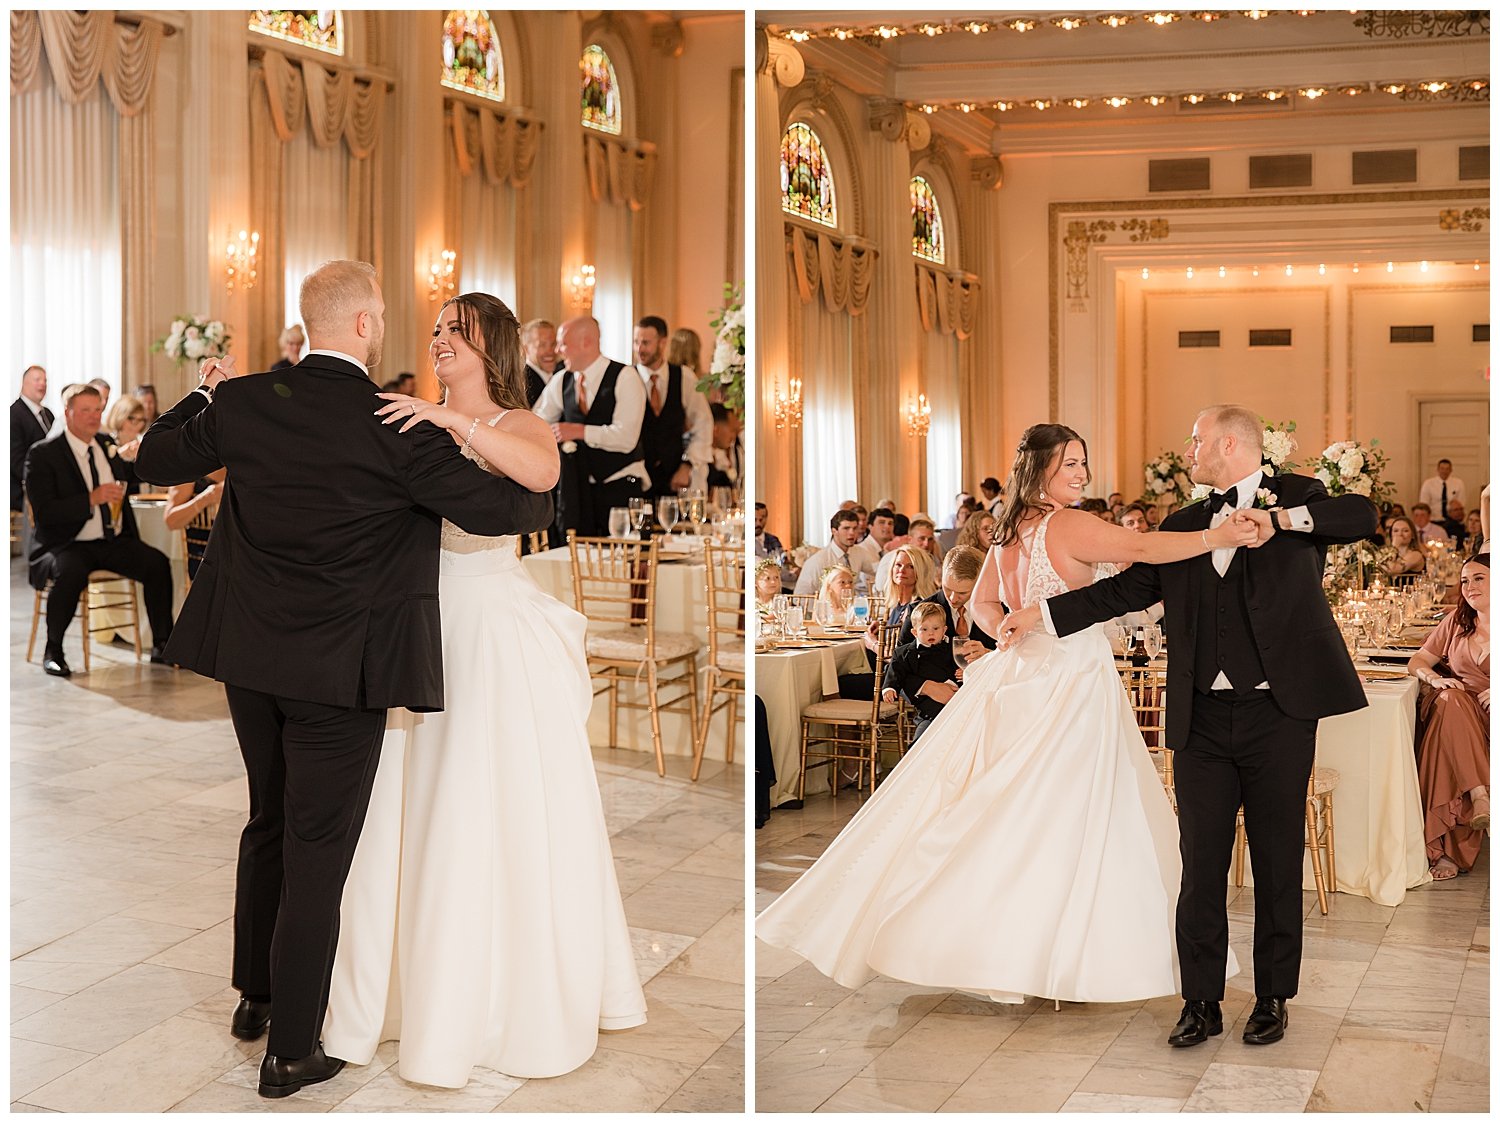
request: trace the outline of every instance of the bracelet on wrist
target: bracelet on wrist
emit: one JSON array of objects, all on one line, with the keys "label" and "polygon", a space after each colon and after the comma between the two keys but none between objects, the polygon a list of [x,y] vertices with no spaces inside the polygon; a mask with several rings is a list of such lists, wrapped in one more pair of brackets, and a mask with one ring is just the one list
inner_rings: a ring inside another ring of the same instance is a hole
[{"label": "bracelet on wrist", "polygon": [[476,416],[472,421],[465,439],[461,448],[461,452],[471,447],[472,438],[477,428],[480,419]]}]

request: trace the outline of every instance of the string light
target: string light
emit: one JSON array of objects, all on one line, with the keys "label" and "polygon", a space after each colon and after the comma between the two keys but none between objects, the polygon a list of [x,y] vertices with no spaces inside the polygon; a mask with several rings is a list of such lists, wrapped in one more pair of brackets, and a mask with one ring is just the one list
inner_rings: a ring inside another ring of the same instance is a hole
[{"label": "string light", "polygon": [[1141,271],[1141,276],[1143,280],[1148,280],[1150,277],[1150,272],[1149,267],[1143,267]]},{"label": "string light", "polygon": [[1018,18],[1008,22],[1004,25],[1016,33],[1023,33],[1028,32],[1036,28],[1036,21],[1022,18]]},{"label": "string light", "polygon": [[1428,261],[1424,260],[1420,262],[1420,271],[1424,273],[1429,272],[1429,265]]},{"label": "string light", "polygon": [[1357,275],[1360,271],[1360,265],[1356,262],[1352,267],[1352,272]]},{"label": "string light", "polygon": [[1252,276],[1257,277],[1261,274],[1257,265],[1252,268]]},{"label": "string light", "polygon": [[1192,266],[1188,266],[1186,270],[1186,277],[1190,280],[1194,278],[1194,270]]},{"label": "string light", "polygon": [[1386,270],[1388,274],[1394,272],[1394,266],[1393,262],[1389,261],[1387,263]]},{"label": "string light", "polygon": [[1145,22],[1153,24],[1157,26],[1166,26],[1177,21],[1179,17],[1176,13],[1170,12],[1156,12],[1144,17]]},{"label": "string light", "polygon": [[1222,279],[1226,277],[1227,273],[1226,267],[1221,265],[1218,270],[1218,276]]},{"label": "string light", "polygon": [[[1454,261],[1448,264],[1455,268],[1470,266],[1474,272],[1480,271],[1489,263],[1482,261]],[[1430,273],[1434,263],[1429,261],[1403,263],[1409,266],[1414,266],[1422,273]],[[1316,267],[1319,277],[1328,277],[1330,268],[1326,262],[1319,262]],[[1196,280],[1197,271],[1195,266],[1189,265],[1184,268],[1184,274],[1187,280]],[[1358,275],[1362,273],[1362,264],[1354,261],[1346,266],[1351,274]],[[1231,271],[1226,265],[1216,266],[1217,276],[1221,279],[1226,279]],[[1289,263],[1283,266],[1282,271],[1285,277],[1294,277],[1296,266]],[[1140,274],[1141,280],[1150,280],[1152,275],[1150,266],[1141,266]],[[1249,268],[1250,275],[1257,278],[1262,274],[1258,264],[1252,264]],[[1394,273],[1396,263],[1389,260],[1386,264],[1386,273]]]},{"label": "string light", "polygon": [[1075,30],[1083,26],[1086,21],[1082,18],[1071,16],[1064,16],[1052,20],[1053,26],[1064,31],[1070,31]]},{"label": "string light", "polygon": [[1130,104],[1131,100],[1129,97],[1115,96],[1105,99],[1105,103],[1114,108],[1121,108]]},{"label": "string light", "polygon": [[1315,100],[1325,95],[1327,91],[1322,87],[1310,87],[1299,90],[1301,96],[1309,100]]},{"label": "string light", "polygon": [[1325,264],[1320,263],[1318,267],[1318,272],[1320,276],[1325,275],[1326,273],[1326,268]]}]

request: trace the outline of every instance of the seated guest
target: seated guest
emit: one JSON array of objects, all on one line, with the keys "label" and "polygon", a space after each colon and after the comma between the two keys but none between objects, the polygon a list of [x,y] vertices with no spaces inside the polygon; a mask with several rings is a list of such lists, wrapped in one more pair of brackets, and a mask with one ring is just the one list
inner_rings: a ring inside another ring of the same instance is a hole
[{"label": "seated guest", "polygon": [[1080,509],[1108,522],[1113,522],[1113,518],[1110,512],[1109,507],[1105,500],[1092,497],[1081,500]]},{"label": "seated guest", "polygon": [[1145,533],[1150,530],[1146,508],[1138,504],[1132,504],[1124,509],[1119,518],[1119,523],[1123,528]]},{"label": "seated guest", "polygon": [[910,527],[910,520],[908,516],[898,511],[893,506],[888,509],[895,511],[894,516],[893,529],[894,535],[892,540],[886,544],[886,550],[888,551],[906,543],[909,539]]},{"label": "seated guest", "polygon": [[[927,603],[934,604],[943,610],[946,630],[955,645],[965,644],[971,641],[978,646],[967,649],[972,658],[996,648],[996,641],[974,623],[969,613],[968,604],[986,556],[978,549],[962,546],[953,548],[945,557],[941,572],[939,590],[926,599]],[[913,638],[909,620],[904,627],[897,643],[906,644]]]},{"label": "seated guest", "polygon": [[146,430],[145,409],[139,400],[127,394],[118,400],[107,411],[100,435],[101,439],[107,437],[112,452],[120,453],[133,460],[135,450],[139,446],[134,444]]},{"label": "seated guest", "polygon": [[1467,533],[1465,525],[1466,513],[1462,500],[1451,500],[1444,517],[1437,521],[1452,539],[1456,549],[1463,550]]},{"label": "seated guest", "polygon": [[1417,533],[1411,519],[1403,516],[1392,516],[1389,521],[1388,539],[1390,556],[1380,562],[1382,571],[1389,576],[1418,573],[1425,571],[1426,559],[1421,549],[1416,545]]},{"label": "seated guest", "polygon": [[1419,781],[1425,809],[1424,837],[1433,880],[1447,880],[1473,867],[1490,824],[1489,775],[1489,663],[1488,596],[1489,556],[1486,552],[1464,562],[1460,578],[1461,603],[1431,634],[1410,663],[1408,672],[1432,688],[1420,702]]},{"label": "seated guest", "polygon": [[779,563],[773,558],[759,558],[754,569],[755,579],[755,593],[757,605],[762,608],[769,606],[776,596],[781,593],[781,572]]},{"label": "seated guest", "polygon": [[1430,542],[1440,542],[1451,545],[1451,540],[1442,526],[1432,521],[1430,507],[1425,503],[1420,502],[1412,505],[1410,519],[1414,526],[1419,544]]},{"label": "seated guest", "polygon": [[146,411],[147,428],[156,421],[159,413],[154,385],[150,384],[140,384],[133,389],[132,394],[142,403]]},{"label": "seated guest", "polygon": [[869,518],[869,533],[861,544],[872,551],[877,557],[883,557],[884,553],[889,549],[896,535],[895,526],[896,517],[893,508],[883,506],[872,509]]},{"label": "seated guest", "polygon": [[409,396],[416,396],[416,375],[412,372],[404,371],[397,375],[397,392]]},{"label": "seated guest", "polygon": [[86,384],[94,388],[100,394],[101,400],[101,408],[107,410],[109,400],[111,393],[111,386],[107,381],[101,378],[90,379]]},{"label": "seated guest", "polygon": [[993,477],[986,477],[980,484],[980,490],[984,506],[993,514],[998,515],[1000,506],[1003,502],[1003,492],[999,481]]},{"label": "seated guest", "polygon": [[1477,508],[1468,512],[1465,522],[1465,549],[1472,555],[1482,551],[1484,541],[1482,512]]},{"label": "seated guest", "polygon": [[819,580],[824,570],[835,565],[843,565],[856,574],[856,585],[868,590],[875,575],[871,555],[867,550],[857,549],[858,519],[852,511],[840,509],[830,518],[831,540],[829,545],[811,555],[803,565],[795,587],[795,593],[802,595],[816,594]]},{"label": "seated guest", "polygon": [[923,602],[913,609],[910,619],[914,627],[914,640],[898,646],[885,670],[882,693],[883,701],[894,702],[902,695],[916,709],[918,717],[912,742],[918,740],[957,691],[962,674],[953,657],[952,646],[947,637],[944,610],[929,602]]},{"label": "seated guest", "polygon": [[707,468],[707,484],[708,488],[727,487],[738,489],[744,486],[744,451],[741,436],[742,426],[734,413],[720,403],[712,403],[709,407],[712,419],[711,458]]},{"label": "seated guest", "polygon": [[818,601],[830,605],[834,613],[833,619],[839,623],[845,623],[849,618],[855,597],[855,575],[849,568],[840,565],[829,567],[824,573],[821,579],[818,594]]},{"label": "seated guest", "polygon": [[779,538],[767,531],[766,526],[768,519],[768,508],[765,503],[757,501],[754,506],[755,552],[758,558],[775,557],[783,548]]},{"label": "seated guest", "polygon": [[[299,364],[306,341],[305,333],[301,325],[294,323],[285,328],[278,337],[277,345],[281,357],[271,366],[272,370],[289,368]],[[412,391],[400,391],[408,394]]]},{"label": "seated guest", "polygon": [[43,663],[46,674],[66,677],[72,673],[63,655],[63,639],[93,570],[106,570],[143,583],[146,609],[152,632],[151,662],[165,662],[162,654],[172,629],[173,575],[166,555],[139,541],[132,509],[125,499],[127,484],[135,478],[132,464],[108,454],[98,435],[102,412],[100,395],[92,387],[79,386],[64,399],[64,431],[33,446],[27,454],[24,480],[36,523],[35,544],[30,556],[30,583],[38,590],[54,582],[47,599],[47,634]]},{"label": "seated guest", "polygon": [[[908,613],[920,601],[937,591],[936,567],[927,553],[911,545],[898,548],[891,556],[892,563],[885,582],[876,588],[876,592],[885,598],[884,630],[896,629],[898,637]],[[872,699],[875,683],[873,673],[857,672],[839,675],[839,693],[842,698]],[[868,665],[873,672],[878,641],[876,623],[872,621],[863,638]]]},{"label": "seated guest", "polygon": [[907,540],[901,543],[898,535],[888,547],[875,572],[875,589],[880,589],[888,579],[892,562],[894,549],[897,545],[914,547],[926,553],[933,562],[932,568],[935,574],[940,564],[943,554],[937,539],[937,531],[931,519],[923,515],[918,515],[910,520]]},{"label": "seated guest", "polygon": [[1157,527],[1161,517],[1159,507],[1152,505],[1145,508],[1147,528],[1148,531],[1154,531]]},{"label": "seated guest", "polygon": [[988,510],[978,510],[969,517],[957,535],[953,547],[968,547],[987,552],[994,543],[993,538],[997,520]]},{"label": "seated guest", "polygon": [[227,469],[221,468],[189,484],[174,485],[168,489],[167,507],[164,512],[164,523],[168,530],[185,530],[189,548],[187,552],[187,574],[190,581],[196,579],[198,568],[210,535],[209,529],[188,526],[203,511],[216,511],[221,501]]}]

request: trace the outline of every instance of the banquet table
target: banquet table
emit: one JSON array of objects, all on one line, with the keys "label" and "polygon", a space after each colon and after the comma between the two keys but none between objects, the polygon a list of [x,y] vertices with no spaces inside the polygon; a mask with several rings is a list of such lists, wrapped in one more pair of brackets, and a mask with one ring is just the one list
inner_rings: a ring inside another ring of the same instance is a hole
[{"label": "banquet table", "polygon": [[[755,691],[766,708],[777,780],[770,797],[772,807],[798,797],[800,762],[801,714],[804,707],[838,692],[838,674],[868,669],[861,639],[856,637],[808,648],[756,652],[755,659]],[[828,769],[819,769],[808,776],[807,795],[828,791]]]},{"label": "banquet table", "polygon": [[[697,637],[704,646],[697,663],[700,711],[704,701],[702,671],[707,658],[706,568],[699,553],[686,559],[661,560],[657,572],[656,625],[659,631],[683,632]],[[569,606],[575,606],[570,551],[565,547],[524,556],[522,566],[541,588]],[[651,753],[653,747],[649,711],[621,709],[618,715],[618,746]],[[664,754],[691,757],[693,748],[690,724],[685,713],[665,712],[660,715]],[[608,745],[608,698],[602,693],[596,696],[588,724],[591,745]],[[727,707],[715,715],[708,736],[705,756],[721,751],[725,736],[724,724],[728,719]],[[645,701],[644,675],[640,689],[623,685],[621,699]]]}]

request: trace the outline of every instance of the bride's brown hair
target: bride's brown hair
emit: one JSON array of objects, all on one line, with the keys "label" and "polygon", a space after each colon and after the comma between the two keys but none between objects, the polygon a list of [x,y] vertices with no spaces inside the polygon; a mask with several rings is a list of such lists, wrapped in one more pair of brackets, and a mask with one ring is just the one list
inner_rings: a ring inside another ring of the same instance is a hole
[{"label": "bride's brown hair", "polygon": [[[1078,433],[1065,425],[1046,423],[1027,428],[1018,447],[1007,485],[1005,501],[998,516],[994,539],[995,544],[1002,547],[1018,542],[1020,525],[1033,513],[1042,513],[1046,509],[1041,502],[1041,492],[1052,465],[1061,455],[1070,441],[1077,441],[1083,446],[1085,460],[1087,464],[1087,444]],[[1092,481],[1091,471],[1086,478],[1086,483]]]},{"label": "bride's brown hair", "polygon": [[449,304],[455,306],[461,335],[480,358],[484,368],[488,395],[495,404],[506,410],[528,408],[524,377],[524,364],[520,340],[520,326],[514,313],[500,300],[485,293],[466,293],[446,300],[439,311],[439,324]]}]

